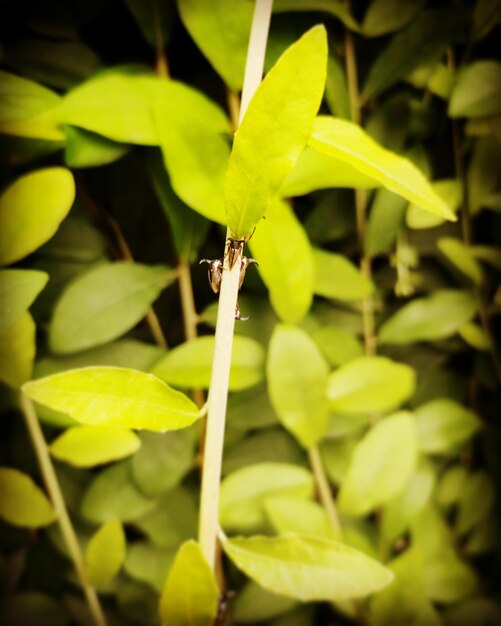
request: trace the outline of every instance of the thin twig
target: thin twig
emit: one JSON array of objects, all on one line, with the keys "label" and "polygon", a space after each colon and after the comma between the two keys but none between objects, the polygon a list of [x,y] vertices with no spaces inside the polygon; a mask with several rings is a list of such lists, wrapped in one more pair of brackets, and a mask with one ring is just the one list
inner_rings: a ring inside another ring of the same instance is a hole
[{"label": "thin twig", "polygon": [[341,524],[339,518],[338,512],[326,474],[319,450],[317,446],[314,446],[308,450],[309,463],[312,469],[320,498],[335,534],[336,538],[340,539],[342,534]]}]

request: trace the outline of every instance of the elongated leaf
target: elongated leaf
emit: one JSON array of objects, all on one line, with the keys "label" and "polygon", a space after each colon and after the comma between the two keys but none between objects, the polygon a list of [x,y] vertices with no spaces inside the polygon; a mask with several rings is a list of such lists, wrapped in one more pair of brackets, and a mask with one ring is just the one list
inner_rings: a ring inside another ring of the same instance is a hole
[{"label": "elongated leaf", "polygon": [[315,275],[315,293],[329,298],[334,298],[345,301],[349,301],[358,300],[372,293],[374,289],[372,282],[359,271],[345,256],[329,252],[319,249],[314,249]]},{"label": "elongated leaf", "polygon": [[329,368],[314,341],[302,330],[293,326],[277,325],[270,341],[267,365],[267,376],[270,399],[280,421],[296,438],[302,446],[307,449],[317,444],[327,430],[328,420],[328,407],[325,393]]},{"label": "elongated leaf", "polygon": [[51,238],[70,209],[74,199],[75,191],[73,176],[69,170],[58,167],[53,167],[35,171],[20,177],[5,190],[0,197],[0,265],[7,265],[25,257]]},{"label": "elongated leaf", "polygon": [[145,429],[162,432],[187,427],[199,418],[199,413],[194,403],[183,394],[170,388],[167,384],[150,374],[124,368],[110,367],[90,367],[74,370],[32,381],[23,386],[23,392],[35,401],[68,414],[76,420],[85,424],[102,424],[127,428]]},{"label": "elongated leaf", "polygon": [[220,223],[225,224],[224,205],[224,177],[228,164],[230,149],[228,138],[230,131],[229,121],[221,110],[207,98],[195,90],[174,81],[169,81],[169,94],[157,100],[155,106],[155,117],[165,165],[169,173],[174,191],[186,204],[204,216]]},{"label": "elongated leaf", "polygon": [[[435,181],[431,183],[433,189],[444,201],[452,212],[457,213],[461,202],[461,186],[459,181],[455,179],[443,179],[445,180]],[[444,223],[444,219],[439,216],[427,212],[423,210],[416,205],[411,203],[408,207],[407,211],[406,220],[408,226],[413,229],[422,229],[435,227]]]},{"label": "elongated leaf", "polygon": [[298,604],[295,600],[268,591],[253,581],[248,581],[240,590],[232,605],[232,615],[235,620],[240,623],[252,623],[259,622],[271,619],[289,611]]},{"label": "elongated leaf", "polygon": [[293,323],[300,321],[310,309],[313,297],[314,271],[312,249],[306,233],[290,207],[285,202],[275,199],[272,204],[266,218],[259,226],[250,242],[251,253],[259,263],[260,274],[269,291],[270,301],[276,313],[283,321]]},{"label": "elongated leaf", "polygon": [[[365,243],[366,251],[371,256],[375,256],[380,253],[389,251],[393,246],[399,232],[404,225],[405,221],[406,210],[408,205],[405,198],[384,188],[376,191],[369,217],[367,232]],[[420,212],[428,217],[435,218],[436,216],[424,211],[418,209]]]},{"label": "elongated leaf", "polygon": [[473,317],[478,306],[477,297],[471,292],[455,290],[437,290],[431,296],[417,299],[407,304],[385,322],[380,328],[379,339],[380,343],[408,344],[419,341],[427,341],[439,339],[451,336],[465,323]]},{"label": "elongated leaf", "polygon": [[409,160],[383,148],[372,139],[357,125],[348,121],[320,115],[315,121],[314,129],[308,143],[315,149],[350,165],[368,176],[373,178],[388,189],[419,205],[423,209],[452,220],[457,219],[441,198],[434,193],[429,183],[419,169],[414,166]]},{"label": "elongated leaf", "polygon": [[341,58],[330,49],[329,53],[326,86],[325,97],[331,113],[344,119],[351,119],[351,113],[348,89],[344,65]]},{"label": "elongated leaf", "polygon": [[491,510],[496,498],[496,487],[491,477],[484,471],[479,470],[469,475],[465,479],[459,499],[459,507],[456,525],[458,533],[465,534],[469,531],[481,521],[486,518]]},{"label": "elongated leaf", "polygon": [[446,471],[441,475],[435,491],[435,499],[441,507],[447,508],[453,505],[458,501],[463,489],[464,483],[468,473],[468,471],[463,465],[453,465],[448,467]]},{"label": "elongated leaf", "polygon": [[478,117],[498,115],[501,113],[501,63],[494,61],[487,60],[475,62],[466,67],[464,71],[460,73],[456,84],[451,95],[449,106],[449,116],[454,117]]},{"label": "elongated leaf", "polygon": [[123,528],[120,522],[114,518],[104,523],[91,538],[85,552],[85,568],[90,583],[97,588],[105,586],[119,571],[125,559],[126,549],[126,540]]},{"label": "elongated leaf", "polygon": [[481,283],[483,279],[483,274],[481,265],[475,258],[467,246],[458,239],[450,237],[444,237],[438,240],[437,245],[442,254],[449,260],[451,264],[468,277],[477,285]]},{"label": "elongated leaf", "polygon": [[5,270],[0,270],[0,337],[2,337],[21,317],[27,310],[48,281],[49,277],[45,272],[30,270],[7,269]]},{"label": "elongated leaf", "polygon": [[328,381],[327,394],[331,409],[341,413],[356,414],[370,412],[384,412],[396,408],[413,394],[415,386],[415,373],[413,369],[406,365],[398,363],[384,357],[362,356],[347,363],[331,373]]},{"label": "elongated leaf", "polygon": [[250,30],[253,12],[253,4],[244,1],[226,0],[213,0],[210,4],[203,0],[177,0],[180,15],[184,25],[192,37],[214,68],[222,77],[230,89],[238,92],[242,88]]},{"label": "elongated leaf", "polygon": [[297,160],[311,132],[314,118],[318,110],[325,85],[327,54],[326,34],[323,26],[317,26],[309,31],[283,54],[258,88],[248,107],[246,114],[236,134],[225,180],[225,206],[228,225],[237,240],[248,236],[268,209],[272,199]]},{"label": "elongated leaf", "polygon": [[467,344],[480,351],[489,351],[491,344],[490,339],[482,327],[472,322],[468,322],[458,329],[458,333]]},{"label": "elongated leaf", "polygon": [[161,623],[165,626],[212,626],[218,610],[219,591],[213,571],[207,562],[198,543],[192,540],[184,543],[178,550],[160,599],[160,611]]},{"label": "elongated leaf", "polygon": [[339,543],[309,536],[290,533],[278,537],[222,538],[223,548],[233,562],[251,578],[270,591],[304,601],[321,600],[336,600],[365,596],[381,589],[390,583],[393,578],[392,573],[380,564],[354,549]]},{"label": "elongated leaf", "polygon": [[50,449],[52,455],[56,458],[78,467],[90,467],[127,457],[137,451],[142,443],[135,433],[126,429],[101,425],[93,425],[91,426],[80,426],[69,429],[52,442]]},{"label": "elongated leaf", "polygon": [[[138,541],[133,543],[128,548],[126,560],[124,564],[124,571],[130,577],[140,582],[145,583],[156,591],[154,616],[151,621],[158,623],[158,597],[164,586],[167,575],[172,566],[175,556],[175,548],[162,549],[146,541]],[[140,620],[144,619],[144,614],[141,612]]]},{"label": "elongated leaf", "polygon": [[32,376],[33,365],[36,349],[36,329],[35,324],[30,314],[27,311],[0,339],[0,380],[16,390]]},{"label": "elongated leaf", "polygon": [[[211,375],[215,341],[213,336],[203,336],[184,343],[170,351],[155,365],[152,371],[157,376],[171,385],[183,388],[209,388]],[[261,345],[251,338],[236,335],[234,339],[229,387],[233,391],[239,391],[253,386],[259,383],[263,378],[264,358],[264,351]]]},{"label": "elongated leaf", "polygon": [[144,316],[153,302],[164,288],[173,280],[173,272],[166,266],[149,266],[128,262],[118,262],[106,264],[101,264],[76,278],[65,290],[56,305],[50,327],[49,338],[51,348],[54,352],[66,354],[86,349],[103,344],[120,336],[137,324]]},{"label": "elongated leaf", "polygon": [[126,0],[125,3],[131,13],[134,17],[145,38],[152,47],[156,50],[162,50],[167,42],[170,28],[173,18],[173,4],[166,2],[159,2],[156,0]]},{"label": "elongated leaf", "polygon": [[288,12],[315,11],[325,12],[337,18],[346,26],[352,30],[358,31],[359,27],[357,23],[341,0],[275,0],[273,4],[273,11],[276,13]]},{"label": "elongated leaf", "polygon": [[52,506],[42,491],[33,481],[30,477],[16,469],[1,467],[0,472],[0,517],[10,524],[32,528],[36,528],[50,524],[57,518]]},{"label": "elongated leaf", "polygon": [[129,151],[129,146],[113,141],[102,136],[76,127],[66,126],[65,131],[66,140],[64,156],[66,164],[72,168],[80,168],[91,167],[108,164],[117,160]]},{"label": "elongated leaf", "polygon": [[364,35],[371,37],[377,37],[400,29],[408,24],[418,14],[425,3],[424,0],[376,0],[369,5],[364,17],[361,28]]},{"label": "elongated leaf", "polygon": [[420,449],[428,453],[442,453],[455,452],[460,445],[468,441],[476,431],[480,429],[481,423],[478,417],[469,409],[450,399],[443,398],[430,401],[416,409],[415,414]]},{"label": "elongated leaf", "polygon": [[377,423],[355,447],[345,480],[342,484],[339,496],[339,506],[342,511],[350,515],[363,515],[390,500],[399,493],[411,475],[415,467],[417,458],[417,438],[415,425],[411,415],[406,413],[398,413]]},{"label": "elongated leaf", "polygon": [[312,496],[313,490],[313,478],[308,471],[298,466],[282,463],[257,463],[240,469],[226,477],[221,484],[220,501],[220,522],[225,529],[241,532],[250,532],[262,529],[266,524],[264,501],[272,495],[292,495],[306,499]]},{"label": "elongated leaf", "polygon": [[321,327],[312,333],[312,337],[323,354],[331,366],[337,367],[355,358],[363,355],[363,348],[360,342],[355,335],[340,325],[330,324],[330,325]]}]

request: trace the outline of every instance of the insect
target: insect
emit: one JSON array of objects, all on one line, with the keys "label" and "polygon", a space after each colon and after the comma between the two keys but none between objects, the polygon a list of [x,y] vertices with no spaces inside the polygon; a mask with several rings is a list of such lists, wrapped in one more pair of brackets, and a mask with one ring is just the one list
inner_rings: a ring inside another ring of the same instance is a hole
[{"label": "insect", "polygon": [[255,259],[242,256],[241,259],[241,264],[239,280],[239,290],[241,289],[245,276],[246,271],[249,265],[254,264],[259,265],[257,261]]},{"label": "insect", "polygon": [[238,239],[229,238],[227,241],[227,252],[229,269],[231,270],[234,266],[240,252],[242,250],[246,240],[244,239],[236,240]]},{"label": "insect", "polygon": [[220,290],[222,277],[223,265],[223,259],[203,259],[199,261],[199,264],[205,263],[209,263],[208,277],[209,283],[214,293],[218,294]]},{"label": "insect", "polygon": [[225,622],[230,602],[235,597],[236,593],[231,590],[227,590],[229,591],[224,591],[220,594],[218,602],[218,610],[217,615],[215,620],[215,624],[219,625]]}]

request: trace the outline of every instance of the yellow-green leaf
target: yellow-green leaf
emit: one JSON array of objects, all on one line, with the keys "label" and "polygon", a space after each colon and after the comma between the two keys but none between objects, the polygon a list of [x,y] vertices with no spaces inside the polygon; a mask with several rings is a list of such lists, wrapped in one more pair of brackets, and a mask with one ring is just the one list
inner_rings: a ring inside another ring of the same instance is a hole
[{"label": "yellow-green leaf", "polygon": [[0,472],[0,517],[9,523],[18,526],[34,528],[50,524],[57,518],[52,506],[42,491],[33,481],[30,477],[16,469],[1,467]]},{"label": "yellow-green leaf", "polygon": [[49,277],[47,273],[33,270],[6,269],[0,271],[0,337],[2,337],[22,316],[27,310],[48,281]]},{"label": "yellow-green leaf", "polygon": [[107,585],[112,578],[118,573],[125,559],[126,549],[126,540],[124,531],[121,522],[115,519],[111,519],[104,523],[92,536],[87,546],[85,553],[85,568],[90,584],[98,588]]},{"label": "yellow-green leaf", "polygon": [[36,329],[35,324],[30,314],[27,311],[0,339],[0,380],[13,388],[17,389],[24,383],[31,378],[36,348]]},{"label": "yellow-green leaf", "polygon": [[348,164],[377,181],[391,191],[402,196],[426,210],[451,220],[456,220],[455,216],[444,202],[433,190],[424,175],[411,161],[384,148],[377,143],[362,129],[357,124],[344,120],[320,115],[315,121],[313,132],[308,143],[317,150]]},{"label": "yellow-green leaf", "polygon": [[482,60],[470,64],[460,73],[451,95],[448,112],[451,117],[478,117],[499,115],[501,111],[501,63],[493,60]]},{"label": "yellow-green leaf", "polygon": [[[432,188],[438,196],[442,198],[452,212],[457,213],[461,202],[461,186],[459,181],[455,179],[443,179],[445,180],[435,181],[431,183]],[[444,223],[444,218],[421,209],[418,205],[411,203],[408,207],[406,217],[406,222],[409,227],[413,229],[424,229],[436,227]]]},{"label": "yellow-green leaf", "polygon": [[0,265],[6,265],[21,259],[35,250],[51,238],[70,209],[75,195],[75,187],[73,177],[69,170],[59,167],[51,167],[42,169],[23,175],[11,184],[0,196]]},{"label": "yellow-green leaf", "polygon": [[451,237],[443,237],[438,240],[437,245],[442,254],[449,260],[452,265],[465,275],[469,277],[475,284],[479,285],[483,279],[483,273],[481,265],[475,258],[467,246],[461,240]]},{"label": "yellow-green leaf", "polygon": [[162,432],[187,427],[199,418],[199,411],[193,402],[185,395],[172,389],[165,383],[151,374],[125,368],[111,367],[89,367],[69,371],[32,381],[23,386],[24,393],[33,400],[54,409],[68,414],[76,420],[85,424],[103,424],[128,428],[144,429]]},{"label": "yellow-green leaf", "polygon": [[181,545],[177,553],[160,598],[160,618],[163,626],[212,626],[218,610],[219,589],[212,569],[206,560],[198,543],[190,540]]},{"label": "yellow-green leaf", "polygon": [[239,239],[248,236],[268,209],[273,198],[296,162],[312,130],[314,118],[319,108],[325,85],[327,54],[326,32],[323,26],[316,26],[286,50],[264,79],[251,100],[243,120],[236,134],[225,180],[225,205],[228,224],[234,236]]},{"label": "yellow-green leaf", "polygon": [[333,298],[345,301],[359,300],[373,293],[374,287],[370,279],[363,275],[345,256],[322,250],[317,248],[314,252],[315,274],[315,293],[328,298]]}]

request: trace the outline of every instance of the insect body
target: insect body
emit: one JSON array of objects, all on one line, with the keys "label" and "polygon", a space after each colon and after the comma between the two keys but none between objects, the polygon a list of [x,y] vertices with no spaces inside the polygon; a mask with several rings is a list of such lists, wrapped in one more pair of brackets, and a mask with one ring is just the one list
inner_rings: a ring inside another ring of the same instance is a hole
[{"label": "insect body", "polygon": [[242,250],[245,243],[245,239],[236,240],[236,239],[229,238],[227,241],[227,252],[229,269],[231,270],[234,266],[240,252]]},{"label": "insect body", "polygon": [[221,284],[223,267],[223,259],[202,259],[198,264],[204,263],[208,263],[209,265],[208,275],[209,283],[215,294],[219,293]]}]

